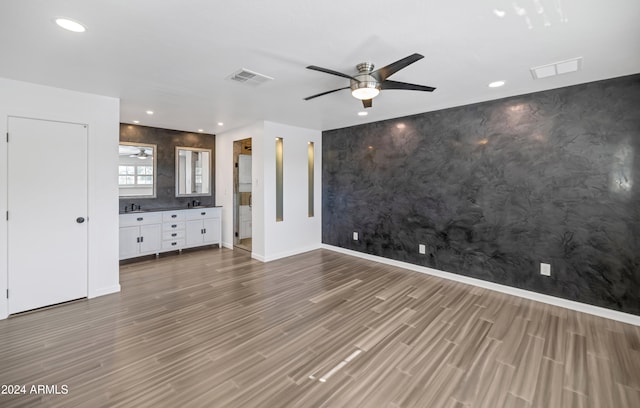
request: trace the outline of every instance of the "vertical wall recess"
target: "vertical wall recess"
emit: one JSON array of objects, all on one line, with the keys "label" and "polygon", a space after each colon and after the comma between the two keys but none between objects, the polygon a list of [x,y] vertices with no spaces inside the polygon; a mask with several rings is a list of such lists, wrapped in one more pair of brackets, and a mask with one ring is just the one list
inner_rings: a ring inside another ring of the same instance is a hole
[{"label": "vertical wall recess", "polygon": [[283,221],[283,138],[276,138],[276,203],[276,221]]},{"label": "vertical wall recess", "polygon": [[314,217],[314,142],[309,142],[308,145],[308,217]]}]

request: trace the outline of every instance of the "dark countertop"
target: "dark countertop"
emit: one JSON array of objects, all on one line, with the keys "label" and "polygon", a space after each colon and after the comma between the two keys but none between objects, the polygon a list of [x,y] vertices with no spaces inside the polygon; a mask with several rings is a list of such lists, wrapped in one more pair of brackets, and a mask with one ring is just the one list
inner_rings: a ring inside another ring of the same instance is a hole
[{"label": "dark countertop", "polygon": [[120,215],[125,214],[135,214],[153,212],[173,211],[180,210],[198,209],[215,208],[222,208],[222,206],[198,206],[196,207],[174,207],[154,208],[144,209],[132,211],[120,211],[119,213]]}]

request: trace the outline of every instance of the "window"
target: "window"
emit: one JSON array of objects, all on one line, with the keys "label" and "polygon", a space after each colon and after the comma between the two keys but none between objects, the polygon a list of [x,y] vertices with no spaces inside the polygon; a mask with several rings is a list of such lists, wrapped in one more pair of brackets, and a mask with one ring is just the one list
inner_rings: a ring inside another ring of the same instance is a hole
[{"label": "window", "polygon": [[141,166],[123,165],[119,165],[119,186],[153,185],[153,166]]}]

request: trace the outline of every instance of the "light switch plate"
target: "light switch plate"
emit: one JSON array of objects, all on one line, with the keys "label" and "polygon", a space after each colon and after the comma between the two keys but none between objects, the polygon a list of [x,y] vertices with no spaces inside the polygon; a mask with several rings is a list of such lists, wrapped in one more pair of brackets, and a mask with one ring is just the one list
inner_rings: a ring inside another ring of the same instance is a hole
[{"label": "light switch plate", "polygon": [[426,246],[423,244],[419,244],[419,253],[422,254],[426,254]]},{"label": "light switch plate", "polygon": [[358,240],[358,232],[353,232],[353,240]]}]

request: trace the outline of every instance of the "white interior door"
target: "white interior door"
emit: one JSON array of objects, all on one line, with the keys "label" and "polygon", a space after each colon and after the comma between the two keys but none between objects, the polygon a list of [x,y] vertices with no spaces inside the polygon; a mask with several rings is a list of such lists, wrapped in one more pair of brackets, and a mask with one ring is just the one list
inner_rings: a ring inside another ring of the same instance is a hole
[{"label": "white interior door", "polygon": [[87,259],[88,255],[87,238],[88,234],[87,219],[87,129],[85,125],[24,118],[9,117],[8,124],[9,137],[8,150],[8,263],[9,313],[15,313],[87,296]]}]

